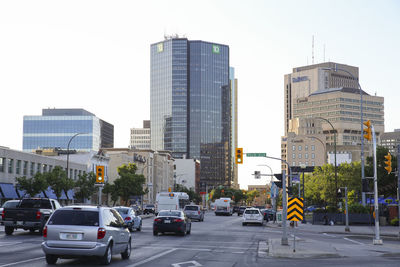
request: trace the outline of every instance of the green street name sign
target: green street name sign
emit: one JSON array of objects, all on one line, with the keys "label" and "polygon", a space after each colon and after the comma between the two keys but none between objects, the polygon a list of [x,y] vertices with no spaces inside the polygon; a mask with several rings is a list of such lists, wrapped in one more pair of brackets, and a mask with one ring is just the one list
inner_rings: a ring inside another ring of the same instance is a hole
[{"label": "green street name sign", "polygon": [[266,157],[266,153],[246,153],[246,156],[249,157]]}]

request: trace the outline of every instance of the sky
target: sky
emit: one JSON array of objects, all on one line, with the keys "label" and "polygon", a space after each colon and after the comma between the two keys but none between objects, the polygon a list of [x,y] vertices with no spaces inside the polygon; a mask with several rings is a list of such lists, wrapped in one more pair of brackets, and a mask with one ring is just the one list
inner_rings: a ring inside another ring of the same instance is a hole
[{"label": "sky", "polygon": [[[312,39],[314,35],[314,64],[330,61],[359,67],[361,88],[368,93],[385,97],[385,132],[400,128],[400,92],[398,84],[400,57],[400,1],[341,0],[273,1],[204,0],[88,1],[83,0],[55,1],[35,1],[1,0],[0,8],[0,145],[22,151],[23,115],[41,115],[42,108],[83,108],[114,125],[114,147],[128,147],[130,139],[130,127],[142,128],[142,121],[150,118],[150,45],[163,40],[165,35],[178,34],[192,40],[200,40],[230,45],[230,65],[234,67],[239,89],[239,147],[243,147],[244,153],[261,152],[273,157],[280,157],[280,139],[284,132],[284,106],[283,93],[284,75],[292,72],[293,68],[312,64]],[[244,164],[239,166],[239,182],[244,189],[249,184],[266,184],[268,177],[256,181],[251,174],[256,170],[269,174],[270,170],[267,165],[276,173],[280,173],[280,163],[276,160],[244,157]]]}]

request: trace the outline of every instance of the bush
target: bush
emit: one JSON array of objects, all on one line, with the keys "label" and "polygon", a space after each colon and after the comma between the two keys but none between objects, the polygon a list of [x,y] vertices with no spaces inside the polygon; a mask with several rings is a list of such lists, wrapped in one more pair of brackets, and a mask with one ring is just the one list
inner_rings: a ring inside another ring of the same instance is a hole
[{"label": "bush", "polygon": [[368,208],[363,206],[363,205],[358,203],[354,203],[354,204],[348,206],[349,213],[360,214],[367,214],[369,213],[369,209]]},{"label": "bush", "polygon": [[390,223],[391,226],[399,226],[399,219],[397,218],[395,218],[391,220]]}]

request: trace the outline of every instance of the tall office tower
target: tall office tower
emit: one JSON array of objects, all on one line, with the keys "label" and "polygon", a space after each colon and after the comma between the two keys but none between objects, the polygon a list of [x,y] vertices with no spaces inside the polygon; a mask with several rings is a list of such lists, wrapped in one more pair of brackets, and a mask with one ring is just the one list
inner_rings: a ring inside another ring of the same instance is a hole
[{"label": "tall office tower", "polygon": [[238,181],[238,168],[237,164],[234,164],[235,148],[239,147],[238,146],[238,81],[235,77],[234,68],[232,67],[231,66],[229,75],[230,75],[231,97],[231,126],[232,134],[231,132],[232,162],[232,176],[233,186],[238,189],[240,188]]},{"label": "tall office tower", "polygon": [[209,186],[226,185],[230,186],[232,174],[231,127],[231,90],[229,80],[229,46],[201,41],[190,41],[186,38],[172,37],[151,45],[151,149],[156,150],[170,150],[175,158],[181,158],[185,155],[189,158],[200,160],[200,183]]},{"label": "tall office tower", "polygon": [[[114,126],[111,124],[102,120],[91,113],[83,109],[42,109],[42,116],[24,116],[23,125],[23,150],[29,152],[33,151],[39,148],[57,148],[67,149],[68,143],[71,139],[69,149],[80,151],[97,151],[101,148],[112,148],[114,144]],[[79,134],[71,140],[72,136]]]},{"label": "tall office tower", "polygon": [[150,143],[150,131],[151,133],[150,126],[150,120],[144,120],[143,123],[143,128],[131,128],[131,132],[130,147],[136,149],[149,149],[151,148]]}]

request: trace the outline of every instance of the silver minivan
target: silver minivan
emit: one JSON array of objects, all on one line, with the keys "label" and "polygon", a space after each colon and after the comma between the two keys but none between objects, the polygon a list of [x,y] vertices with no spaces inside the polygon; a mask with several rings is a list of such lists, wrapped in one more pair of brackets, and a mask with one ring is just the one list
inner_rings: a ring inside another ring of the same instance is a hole
[{"label": "silver minivan", "polygon": [[124,221],[118,212],[112,208],[97,206],[68,206],[56,210],[49,219],[43,231],[44,242],[42,244],[42,248],[46,256],[46,260],[48,264],[55,264],[59,258],[74,258],[84,256],[96,256],[100,257],[101,263],[105,265],[110,264],[113,254],[121,254],[123,259],[129,259],[131,252],[131,235]]}]

